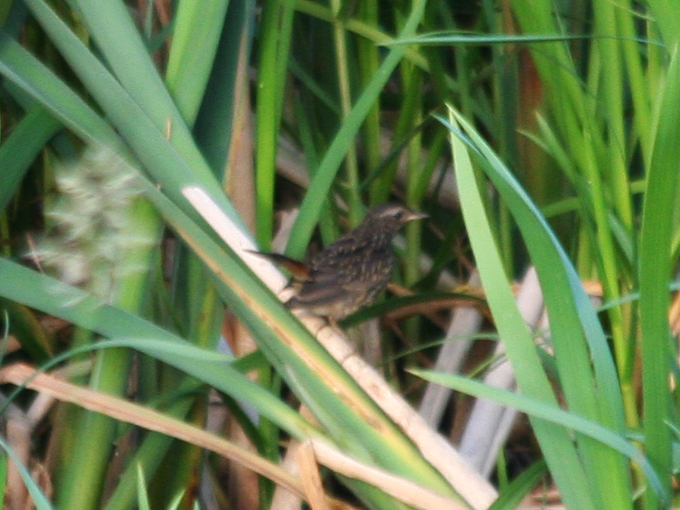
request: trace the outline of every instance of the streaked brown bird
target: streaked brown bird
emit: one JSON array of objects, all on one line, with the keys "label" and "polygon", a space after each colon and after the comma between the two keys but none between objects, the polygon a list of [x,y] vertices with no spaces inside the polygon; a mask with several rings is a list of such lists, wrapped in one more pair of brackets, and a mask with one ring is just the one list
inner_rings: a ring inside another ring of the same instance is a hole
[{"label": "streaked brown bird", "polygon": [[291,285],[297,292],[286,304],[289,308],[308,310],[317,315],[326,317],[332,324],[349,315],[370,302],[385,288],[391,277],[394,258],[391,245],[393,239],[400,229],[408,222],[426,217],[426,214],[414,212],[401,204],[388,203],[374,207],[370,210],[361,224],[312,257],[309,263],[304,263],[280,254],[257,253],[286,268],[292,276]]}]

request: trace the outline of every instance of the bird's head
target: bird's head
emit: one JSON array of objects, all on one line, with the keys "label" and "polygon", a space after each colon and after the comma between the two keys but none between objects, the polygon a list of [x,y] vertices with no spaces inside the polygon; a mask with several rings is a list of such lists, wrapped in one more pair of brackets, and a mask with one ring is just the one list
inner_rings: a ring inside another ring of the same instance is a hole
[{"label": "bird's head", "polygon": [[394,203],[386,203],[377,206],[371,209],[364,220],[362,226],[366,225],[372,228],[378,228],[390,231],[395,233],[408,222],[428,217],[426,213],[415,212],[400,204]]}]

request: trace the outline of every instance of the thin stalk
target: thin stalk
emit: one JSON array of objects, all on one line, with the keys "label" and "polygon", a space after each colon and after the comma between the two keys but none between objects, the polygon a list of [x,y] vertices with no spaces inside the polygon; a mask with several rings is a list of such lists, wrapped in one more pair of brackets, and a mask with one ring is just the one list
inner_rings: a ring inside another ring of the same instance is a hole
[{"label": "thin stalk", "polygon": [[273,233],[274,181],[278,140],[286,78],[286,74],[292,29],[294,10],[294,2],[287,0],[275,0],[264,4],[262,18],[257,95],[256,158],[256,206],[257,230],[256,237],[260,246],[265,249],[269,247]]},{"label": "thin stalk", "polygon": [[[420,184],[424,176],[424,169],[422,159],[423,146],[422,141],[422,131],[418,131],[409,141],[407,154],[408,160],[408,171],[406,187],[406,204],[414,210],[419,210],[421,197],[417,193],[421,189]],[[406,263],[404,275],[404,285],[409,286],[415,283],[420,277],[420,259],[421,251],[420,242],[421,238],[422,222],[409,225],[406,231],[407,248],[406,257]],[[413,78],[410,82],[410,88],[406,91],[407,97],[420,98],[418,91],[422,89],[423,81],[420,70],[415,69],[411,72]],[[421,108],[415,108],[411,123],[412,130],[423,121]],[[412,67],[408,63],[406,67]]]},{"label": "thin stalk", "polygon": [[[378,99],[367,113],[362,132],[363,140],[363,151],[366,163],[367,174],[369,174],[380,165],[381,158],[380,123],[380,104]],[[374,43],[362,37],[357,39],[358,60],[362,86],[366,86],[376,73],[380,65],[378,49]],[[378,5],[376,0],[369,0],[358,3],[358,15],[367,25],[378,26]],[[369,202],[374,206],[377,202],[374,195],[374,183],[369,190]]]},{"label": "thin stalk", "polygon": [[[648,162],[651,157],[651,135],[649,128],[651,121],[651,108],[646,81],[642,51],[645,46],[635,41],[636,33],[634,23],[634,14],[632,2],[630,0],[625,6],[616,8],[615,12],[618,31],[621,36],[621,44],[631,96],[635,112],[634,119],[636,127],[636,136],[639,138],[643,161]],[[645,45],[651,49],[652,44]]]},{"label": "thin stalk", "polygon": [[[352,104],[352,96],[350,82],[350,66],[348,60],[348,52],[345,29],[340,20],[342,4],[340,0],[331,0],[331,6],[334,16],[332,26],[334,47],[337,67],[336,72],[339,90],[341,114],[340,121],[343,122],[351,112]],[[363,217],[363,208],[360,193],[360,186],[359,171],[356,148],[352,142],[347,148],[345,160],[345,173],[347,180],[346,184],[350,225],[355,228]]]},{"label": "thin stalk", "polygon": [[633,220],[630,187],[625,159],[626,143],[625,136],[623,104],[624,94],[623,88],[624,76],[620,42],[612,38],[612,34],[617,34],[617,27],[615,11],[621,9],[608,2],[595,2],[594,7],[596,35],[601,35],[595,42],[602,62],[606,62],[606,67],[601,77],[602,82],[600,90],[601,101],[604,105],[608,148],[607,153],[609,157],[602,170],[608,181],[608,186],[611,190],[613,207],[625,228],[630,231],[633,226]]}]

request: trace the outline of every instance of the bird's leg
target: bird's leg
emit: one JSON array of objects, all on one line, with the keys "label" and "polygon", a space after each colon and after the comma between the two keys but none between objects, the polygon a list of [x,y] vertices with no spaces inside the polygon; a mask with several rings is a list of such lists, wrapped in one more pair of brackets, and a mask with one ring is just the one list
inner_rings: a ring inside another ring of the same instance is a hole
[{"label": "bird's leg", "polygon": [[343,334],[344,334],[344,331],[339,325],[336,318],[332,317],[326,317],[327,323],[327,325],[339,332]]},{"label": "bird's leg", "polygon": [[329,328],[333,329],[336,333],[340,333],[344,335],[344,331],[339,325],[336,319],[332,317],[316,315],[310,313],[311,316],[317,317],[323,321],[318,328],[311,332],[316,338],[324,328]]},{"label": "bird's leg", "polygon": [[323,322],[317,330],[313,332],[314,336],[317,337],[321,331],[325,328],[329,327],[334,329],[337,331],[342,331],[337,324],[335,320],[329,317],[323,316],[317,316],[323,320]]},{"label": "bird's leg", "polygon": [[[290,309],[296,317],[303,323],[312,334],[313,336],[317,337],[320,332],[326,327],[332,326],[332,322],[328,317],[317,315],[310,311],[303,308],[294,307]],[[309,320],[302,320],[303,317],[311,319],[319,319],[320,323],[318,327]]]}]

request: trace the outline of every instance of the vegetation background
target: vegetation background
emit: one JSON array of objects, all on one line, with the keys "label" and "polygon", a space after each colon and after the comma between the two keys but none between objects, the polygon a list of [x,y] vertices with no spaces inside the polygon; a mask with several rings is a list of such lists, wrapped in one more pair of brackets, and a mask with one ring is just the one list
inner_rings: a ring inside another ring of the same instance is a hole
[{"label": "vegetation background", "polygon": [[[656,509],[677,506],[678,394],[676,268],[680,244],[678,182],[680,143],[680,4],[671,0],[350,1],[156,0],[0,0],[0,61],[0,308],[3,314],[0,491],[4,508],[114,509],[133,508],[390,508],[485,508]],[[409,225],[398,245],[399,264],[386,299],[342,324],[381,375],[364,364],[338,333],[292,316],[276,296],[286,277],[249,259],[243,248],[277,249],[300,259],[360,222],[368,206],[394,199],[431,215],[427,222]],[[460,456],[436,431],[459,446]],[[442,386],[458,390],[452,400]]]}]

